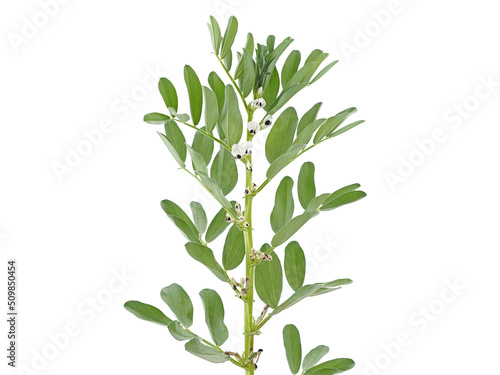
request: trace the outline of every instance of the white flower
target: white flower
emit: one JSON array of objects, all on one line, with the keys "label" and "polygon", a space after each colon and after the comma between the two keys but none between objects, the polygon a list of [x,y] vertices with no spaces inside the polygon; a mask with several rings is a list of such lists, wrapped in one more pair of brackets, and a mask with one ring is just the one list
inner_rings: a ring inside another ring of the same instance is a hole
[{"label": "white flower", "polygon": [[260,87],[257,91],[257,95],[260,97],[262,97],[264,89],[263,91],[263,87]]},{"label": "white flower", "polygon": [[270,115],[265,118],[263,123],[262,128],[263,129],[270,127],[273,123],[273,117]]},{"label": "white flower", "polygon": [[241,159],[245,153],[245,149],[239,144],[233,144],[231,152],[235,159]]},{"label": "white flower", "polygon": [[242,148],[244,150],[244,154],[247,155],[251,155],[252,153],[252,143],[251,141],[247,141],[239,144]]},{"label": "white flower", "polygon": [[253,101],[252,101],[250,105],[251,109],[256,110],[256,109],[265,107],[266,103],[264,99],[260,98],[261,99],[257,99]]},{"label": "white flower", "polygon": [[260,130],[260,126],[257,122],[253,121],[252,121],[247,124],[247,128],[250,134],[254,135]]},{"label": "white flower", "polygon": [[246,169],[251,172],[253,172],[253,168],[251,163],[247,160],[246,163]]}]

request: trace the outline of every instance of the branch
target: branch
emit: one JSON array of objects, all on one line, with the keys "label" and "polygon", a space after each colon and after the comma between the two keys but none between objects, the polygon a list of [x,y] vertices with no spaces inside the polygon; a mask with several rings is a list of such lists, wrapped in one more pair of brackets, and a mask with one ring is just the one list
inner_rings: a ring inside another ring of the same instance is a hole
[{"label": "branch", "polygon": [[216,142],[220,144],[230,152],[231,152],[231,149],[227,144],[215,137],[211,134],[203,130],[198,128],[195,126],[179,120],[175,118],[172,119],[177,122],[185,125],[197,131]]}]

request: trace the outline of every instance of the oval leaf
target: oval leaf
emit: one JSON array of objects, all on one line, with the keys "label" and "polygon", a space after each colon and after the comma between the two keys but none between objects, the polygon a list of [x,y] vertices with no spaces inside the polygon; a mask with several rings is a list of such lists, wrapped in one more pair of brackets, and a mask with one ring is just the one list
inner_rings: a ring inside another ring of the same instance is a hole
[{"label": "oval leaf", "polygon": [[194,221],[194,223],[200,234],[204,233],[207,227],[207,219],[205,211],[202,205],[198,202],[193,201],[190,203],[190,207],[193,215]]},{"label": "oval leaf", "polygon": [[300,64],[301,58],[301,54],[299,50],[295,50],[290,53],[285,62],[282,69],[281,79],[283,88],[285,88],[288,82],[297,71]]},{"label": "oval leaf", "polygon": [[322,105],[321,101],[317,103],[302,116],[299,122],[297,130],[297,135],[298,135],[310,124],[314,121],[316,120],[317,116]]},{"label": "oval leaf", "polygon": [[331,375],[341,373],[347,371],[351,369],[355,366],[355,362],[353,360],[346,358],[341,358],[327,361],[319,365],[315,366],[304,372],[304,375]]},{"label": "oval leaf", "polygon": [[184,69],[184,77],[186,85],[188,90],[188,94],[190,103],[190,111],[194,126],[199,123],[201,116],[203,100],[203,93],[201,84],[199,79],[194,70],[187,64]]},{"label": "oval leaf", "polygon": [[204,344],[197,338],[191,340],[185,344],[185,350],[194,355],[198,357],[213,363],[222,363],[227,361],[231,358],[222,351],[222,350],[211,347]]},{"label": "oval leaf", "polygon": [[308,370],[317,364],[329,351],[329,347],[324,345],[320,345],[310,351],[304,358],[302,367],[303,371],[307,371]]},{"label": "oval leaf", "polygon": [[363,198],[367,195],[365,192],[361,191],[353,191],[344,194],[337,198],[327,204],[323,204],[320,208],[321,211],[329,211],[347,204],[353,203]]},{"label": "oval leaf", "polygon": [[195,242],[199,242],[199,235],[198,231],[196,227],[188,216],[178,205],[173,202],[169,200],[163,200],[161,203],[161,207],[167,215],[174,223],[185,236],[189,240]]},{"label": "oval leaf", "polygon": [[156,113],[150,113],[145,115],[143,120],[148,123],[151,124],[157,125],[162,124],[164,124],[171,119],[169,116],[159,113],[154,112]]},{"label": "oval leaf", "polygon": [[175,339],[179,341],[183,341],[192,339],[196,337],[198,337],[197,336],[183,327],[182,326],[179,322],[180,321],[174,321],[168,325],[168,327],[169,331],[174,338]]},{"label": "oval leaf", "polygon": [[166,122],[164,127],[166,136],[170,142],[175,148],[180,158],[181,158],[184,163],[186,160],[187,151],[185,142],[186,142],[185,138],[182,132],[177,124],[174,120],[169,120],[171,121]]},{"label": "oval leaf", "polygon": [[[212,90],[216,96],[218,105],[218,109],[219,117],[222,112],[224,106],[225,98],[225,87],[224,83],[219,76],[215,72],[211,72],[208,77],[208,81],[210,86]],[[224,136],[220,134],[220,138],[224,140]]]},{"label": "oval leaf", "polygon": [[165,135],[159,132],[157,132],[161,139],[172,155],[181,168],[185,168],[185,164],[174,146],[168,139]]},{"label": "oval leaf", "polygon": [[280,115],[271,129],[271,130],[266,141],[265,150],[267,160],[271,163],[289,150],[292,145],[298,121],[298,117],[296,111],[293,107],[289,107]]},{"label": "oval leaf", "polygon": [[174,283],[169,286],[162,289],[161,292],[161,296],[162,300],[166,303],[174,314],[182,324],[186,327],[190,327],[193,323],[193,306],[190,297],[180,285]]},{"label": "oval leaf", "polygon": [[[262,301],[274,309],[278,306],[282,291],[283,276],[281,263],[277,255],[273,253],[271,261],[263,261],[256,267],[255,274],[255,287],[258,295]],[[269,246],[264,245],[261,251],[264,252]]]},{"label": "oval leaf", "polygon": [[221,114],[220,119],[220,123],[221,127],[226,139],[229,146],[239,143],[242,135],[243,129],[243,122],[239,108],[238,103],[238,99],[233,87],[230,85],[225,86],[225,100],[224,107]]},{"label": "oval leaf", "polygon": [[216,239],[220,234],[222,234],[229,225],[229,223],[225,220],[226,216],[226,212],[223,207],[214,217],[211,222],[208,228],[206,233],[205,240],[209,243]]},{"label": "oval leaf", "polygon": [[228,330],[224,322],[224,307],[220,297],[216,291],[209,289],[205,289],[200,292],[200,296],[203,302],[203,306],[205,311],[205,321],[206,323],[214,343],[218,346],[222,345],[228,338]]},{"label": "oval leaf", "polygon": [[[193,140],[192,149],[202,155],[207,165],[210,163],[213,154],[214,146],[214,141],[200,132],[195,132],[194,138]],[[202,130],[206,130],[205,127],[201,127]]]},{"label": "oval leaf", "polygon": [[237,183],[238,179],[238,172],[236,162],[234,158],[230,152],[225,148],[221,147],[214,160],[211,166],[210,175],[220,186],[224,195],[228,194],[233,190]]},{"label": "oval leaf", "polygon": [[294,203],[292,191],[293,186],[294,182],[290,177],[284,177],[280,183],[277,189],[275,197],[275,204],[271,213],[270,219],[272,230],[276,233],[283,227],[292,219],[294,210]]},{"label": "oval leaf", "polygon": [[140,319],[162,325],[167,326],[173,321],[165,316],[163,312],[154,306],[137,301],[129,301],[124,304],[125,309],[133,314]]},{"label": "oval leaf", "polygon": [[220,48],[221,42],[222,40],[220,27],[216,19],[212,16],[210,16],[210,22],[208,25],[212,43],[214,54],[218,55]]},{"label": "oval leaf", "polygon": [[290,370],[294,375],[300,371],[300,367],[302,359],[302,354],[300,334],[296,326],[289,324],[284,327],[283,332],[283,340],[287,359]]},{"label": "oval leaf", "polygon": [[205,101],[205,124],[209,133],[212,133],[218,121],[219,117],[218,101],[215,93],[207,87],[203,86],[203,90]]},{"label": "oval leaf", "polygon": [[163,77],[164,78],[160,78],[158,86],[161,95],[167,108],[172,107],[176,112],[178,109],[178,98],[176,90],[173,84],[168,79]]},{"label": "oval leaf", "polygon": [[245,256],[245,248],[244,235],[242,231],[234,224],[229,231],[224,244],[222,262],[224,269],[229,270],[234,269],[240,265],[243,260]]},{"label": "oval leaf", "polygon": [[315,211],[307,211],[302,214],[293,218],[293,219],[276,233],[273,238],[271,242],[272,246],[276,247],[282,244],[288,240],[294,234],[308,221],[312,218],[319,214]]},{"label": "oval leaf", "polygon": [[196,243],[190,242],[184,245],[188,253],[191,257],[204,265],[220,280],[224,282],[228,281],[227,275],[215,258],[212,250],[206,246]]},{"label": "oval leaf", "polygon": [[307,162],[302,165],[299,175],[298,180],[298,195],[301,206],[306,210],[309,203],[316,195],[316,190],[314,178],[315,168],[313,162]]},{"label": "oval leaf", "polygon": [[304,253],[298,242],[292,241],[286,246],[285,251],[285,257],[284,264],[285,274],[288,282],[294,291],[302,287],[305,279],[306,267],[306,261]]},{"label": "oval leaf", "polygon": [[327,120],[319,129],[316,134],[312,143],[316,144],[333,132],[351,115],[357,111],[357,108],[352,107],[340,112],[334,116],[327,119]]},{"label": "oval leaf", "polygon": [[226,28],[222,43],[220,58],[224,59],[230,50],[234,42],[235,37],[237,33],[238,27],[238,23],[237,19],[233,16],[231,16],[228,21],[228,24]]}]

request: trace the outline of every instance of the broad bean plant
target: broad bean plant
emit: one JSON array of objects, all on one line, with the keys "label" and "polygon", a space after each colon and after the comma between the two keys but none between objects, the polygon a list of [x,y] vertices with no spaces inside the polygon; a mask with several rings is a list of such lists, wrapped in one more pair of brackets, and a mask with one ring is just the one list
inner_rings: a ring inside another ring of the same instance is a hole
[{"label": "broad bean plant", "polygon": [[[295,214],[294,180],[285,176],[278,185],[269,223],[274,234],[267,243],[255,244],[253,238],[252,206],[270,182],[291,163],[313,148],[354,128],[364,121],[357,121],[344,126],[345,121],[356,112],[356,108],[348,108],[332,116],[323,118],[318,115],[323,103],[316,103],[300,117],[294,107],[283,109],[294,96],[323,77],[338,61],[322,66],[329,55],[318,49],[313,50],[301,65],[301,52],[293,49],[282,63],[277,63],[294,40],[289,37],[277,44],[274,36],[269,36],[264,44],[256,43],[252,34],[248,33],[244,48],[234,54],[232,49],[238,28],[237,18],[231,16],[223,35],[215,18],[211,17],[208,26],[214,55],[221,67],[222,78],[215,71],[208,74],[208,85],[202,85],[196,72],[187,64],[184,69],[190,116],[179,109],[178,91],[167,77],[159,79],[159,90],[166,107],[165,113],[149,113],[144,116],[144,122],[165,127],[163,132],[158,132],[160,138],[182,171],[186,172],[212,196],[220,209],[209,222],[204,207],[198,202],[190,202],[191,216],[174,202],[165,198],[161,203],[162,209],[187,240],[185,247],[188,255],[206,267],[207,277],[211,273],[240,301],[244,323],[244,348],[223,347],[230,335],[224,320],[224,304],[218,292],[209,288],[199,291],[209,336],[205,337],[189,328],[193,325],[193,306],[191,298],[181,286],[174,283],[162,289],[160,295],[173,315],[166,314],[156,307],[137,301],[126,301],[125,308],[137,317],[166,327],[175,340],[184,341],[186,352],[212,363],[231,363],[249,375],[255,373],[265,345],[260,335],[272,318],[308,298],[332,292],[353,281],[345,278],[305,285],[306,265],[305,252],[297,241],[289,241],[306,223],[319,215],[357,201],[366,196],[357,182],[329,193],[317,194],[315,183],[315,165],[307,161],[301,166],[296,186],[302,213]],[[329,351],[327,346],[319,345],[303,356],[299,329],[290,323],[283,328],[283,342],[289,369],[292,374],[315,375],[331,375],[349,370],[355,365],[351,359],[343,358],[322,361]],[[264,153],[269,165],[253,165],[252,158],[254,136],[267,131]],[[257,168],[267,168],[265,181],[254,181],[253,171]],[[213,249],[212,241],[225,233],[223,249]],[[294,292],[286,298],[282,298],[284,278]],[[194,131],[192,144],[187,144],[184,131]],[[236,195],[242,199],[242,203],[226,198],[236,188]],[[279,256],[277,250],[284,246],[283,255]]]}]

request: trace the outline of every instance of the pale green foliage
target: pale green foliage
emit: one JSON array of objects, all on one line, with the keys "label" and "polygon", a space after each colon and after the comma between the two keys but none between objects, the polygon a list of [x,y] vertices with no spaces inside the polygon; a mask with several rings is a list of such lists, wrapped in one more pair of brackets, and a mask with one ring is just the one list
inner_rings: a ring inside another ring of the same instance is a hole
[{"label": "pale green foliage", "polygon": [[[297,50],[284,54],[294,39],[286,38],[278,43],[272,35],[262,44],[256,42],[253,35],[248,32],[243,49],[233,50],[238,30],[238,21],[231,16],[224,31],[214,17],[208,24],[213,53],[221,65],[225,80],[212,71],[203,86],[194,68],[189,65],[184,66],[185,90],[180,101],[174,83],[166,78],[159,78],[159,90],[165,106],[165,113],[153,112],[143,116],[146,123],[164,126],[164,132],[157,132],[179,167],[193,177],[219,205],[219,212],[206,212],[202,204],[196,201],[190,202],[190,214],[174,202],[166,199],[161,202],[162,209],[187,240],[185,247],[188,255],[198,262],[190,267],[181,264],[186,274],[200,281],[211,274],[231,288],[231,293],[241,300],[244,307],[244,349],[220,347],[228,343],[229,331],[225,324],[223,300],[215,290],[204,288],[200,293],[210,340],[203,338],[189,329],[198,316],[187,291],[176,283],[161,289],[161,297],[177,320],[171,319],[156,307],[137,301],[128,301],[124,307],[140,319],[166,326],[175,340],[186,341],[185,348],[189,353],[213,363],[229,362],[245,370],[246,375],[253,375],[262,354],[255,342],[264,327],[271,318],[307,298],[329,293],[351,283],[350,278],[306,284],[306,260],[309,249],[305,249],[296,241],[288,242],[300,229],[316,216],[356,201],[366,196],[358,183],[318,195],[314,174],[333,172],[317,170],[312,162],[304,162],[295,184],[292,177],[284,176],[276,189],[274,206],[270,210],[270,223],[275,235],[257,251],[253,241],[253,232],[259,230],[263,223],[254,228],[252,221],[252,202],[274,178],[292,162],[312,148],[360,125],[364,121],[358,121],[342,126],[346,119],[356,113],[356,108],[349,108],[329,117],[320,118],[321,101],[300,116],[294,107],[283,108],[297,94],[323,77],[337,62],[324,63],[329,56],[318,48],[306,55]],[[320,344],[303,357],[299,329],[290,323],[283,329],[283,339],[289,370],[294,374],[313,375],[329,375],[347,371],[355,365],[351,359],[340,358],[318,364],[329,351],[329,347]],[[264,147],[268,166],[252,165],[252,140],[258,131],[268,133]],[[252,180],[254,168],[266,168],[266,179],[258,185]],[[266,306],[260,316],[255,315],[254,307],[258,297]],[[235,198],[240,199],[244,195],[243,206],[227,197],[236,187]],[[211,243],[225,232],[225,240],[222,248]],[[284,287],[284,276],[294,293],[289,293]],[[276,253],[277,248],[287,243],[282,256]],[[173,226],[166,224],[167,242]],[[178,252],[172,251],[172,259],[178,257]],[[180,108],[186,101],[190,108]],[[295,203],[295,192],[301,206]]]}]

